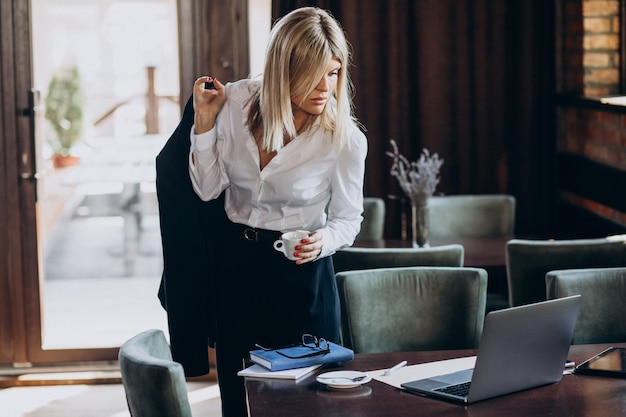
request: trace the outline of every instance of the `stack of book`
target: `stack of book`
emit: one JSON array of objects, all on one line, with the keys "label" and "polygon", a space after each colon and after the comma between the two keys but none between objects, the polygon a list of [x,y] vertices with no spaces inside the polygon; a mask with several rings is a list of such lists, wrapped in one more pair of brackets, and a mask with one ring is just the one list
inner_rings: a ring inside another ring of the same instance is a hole
[{"label": "stack of book", "polygon": [[298,345],[284,348],[267,350],[261,349],[250,351],[250,358],[254,365],[239,372],[238,375],[242,376],[257,377],[265,377],[287,379],[298,379],[310,373],[325,364],[342,362],[354,359],[354,352],[350,349],[328,341],[328,352],[311,355],[311,348],[306,346]]}]

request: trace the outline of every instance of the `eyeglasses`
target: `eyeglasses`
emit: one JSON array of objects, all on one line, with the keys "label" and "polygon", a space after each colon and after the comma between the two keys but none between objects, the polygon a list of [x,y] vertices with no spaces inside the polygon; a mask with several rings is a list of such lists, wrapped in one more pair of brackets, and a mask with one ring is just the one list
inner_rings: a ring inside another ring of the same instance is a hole
[{"label": "eyeglasses", "polygon": [[[326,354],[330,352],[330,346],[327,340],[310,334],[303,334],[302,339],[300,344],[293,345],[276,348],[266,348],[257,344],[256,346],[264,350],[269,351],[274,350],[280,355],[290,359],[297,359],[322,355]],[[306,352],[300,355],[291,355],[280,350],[292,347],[298,347],[298,346],[314,350],[312,351]]]}]

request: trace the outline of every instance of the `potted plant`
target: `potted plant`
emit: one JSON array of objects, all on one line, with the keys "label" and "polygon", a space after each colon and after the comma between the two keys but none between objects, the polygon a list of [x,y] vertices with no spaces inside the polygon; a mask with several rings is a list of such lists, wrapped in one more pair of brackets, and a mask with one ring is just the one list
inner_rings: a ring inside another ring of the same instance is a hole
[{"label": "potted plant", "polygon": [[48,139],[53,151],[52,159],[55,167],[71,165],[78,162],[78,157],[71,155],[71,147],[81,139],[83,131],[83,112],[84,98],[80,73],[76,66],[59,69],[53,76],[49,84],[45,104],[45,116],[54,131],[55,137]]}]

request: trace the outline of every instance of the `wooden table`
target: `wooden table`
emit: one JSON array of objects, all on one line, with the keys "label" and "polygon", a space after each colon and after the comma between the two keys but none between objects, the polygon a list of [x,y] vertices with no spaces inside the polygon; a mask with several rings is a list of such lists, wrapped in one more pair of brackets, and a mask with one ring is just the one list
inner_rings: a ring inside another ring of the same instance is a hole
[{"label": "wooden table", "polygon": [[[246,386],[251,417],[353,417],[445,416],[496,417],[560,416],[577,417],[610,417],[626,415],[626,379],[594,376],[565,375],[560,382],[479,402],[465,406],[408,393],[381,382],[374,380],[360,387],[347,390],[332,390],[317,382],[314,375],[331,370],[355,370],[366,371],[386,368],[406,359],[410,365],[432,361],[475,355],[475,351],[470,350],[373,354],[357,354],[354,360],[346,363],[340,367],[326,367],[298,382],[263,379],[246,379]],[[579,345],[571,347],[569,359],[579,363],[610,346],[626,346],[624,343],[608,345]]]},{"label": "wooden table", "polygon": [[[439,246],[453,244],[461,244],[464,248],[464,266],[482,268],[486,270],[489,276],[488,293],[493,295],[497,305],[508,304],[508,289],[506,273],[506,243],[514,236],[499,236],[497,237],[434,237],[430,238],[430,246]],[[362,241],[358,241],[354,243],[353,247],[376,248],[410,248],[412,244],[411,240],[391,239],[380,239],[382,240]]]},{"label": "wooden table", "polygon": [[[506,243],[514,236],[499,236],[497,237],[434,237],[430,239],[430,246],[439,246],[453,244],[459,244],[463,246],[465,259],[464,265],[471,267],[491,268],[498,267],[504,268],[506,264]],[[386,248],[409,248],[412,244],[411,240],[391,239],[380,239],[382,240],[362,241],[358,241],[354,243],[353,247]]]}]

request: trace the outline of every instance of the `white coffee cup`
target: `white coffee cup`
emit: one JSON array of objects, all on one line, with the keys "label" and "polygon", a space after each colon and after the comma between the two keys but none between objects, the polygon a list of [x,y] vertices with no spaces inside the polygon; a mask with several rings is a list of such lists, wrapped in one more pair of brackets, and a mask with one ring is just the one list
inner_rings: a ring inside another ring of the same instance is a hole
[{"label": "white coffee cup", "polygon": [[307,231],[297,230],[282,234],[280,239],[275,241],[273,245],[274,249],[281,252],[290,260],[298,260],[299,258],[294,256],[295,251],[295,247],[301,244],[301,240],[309,236],[309,234]]}]

